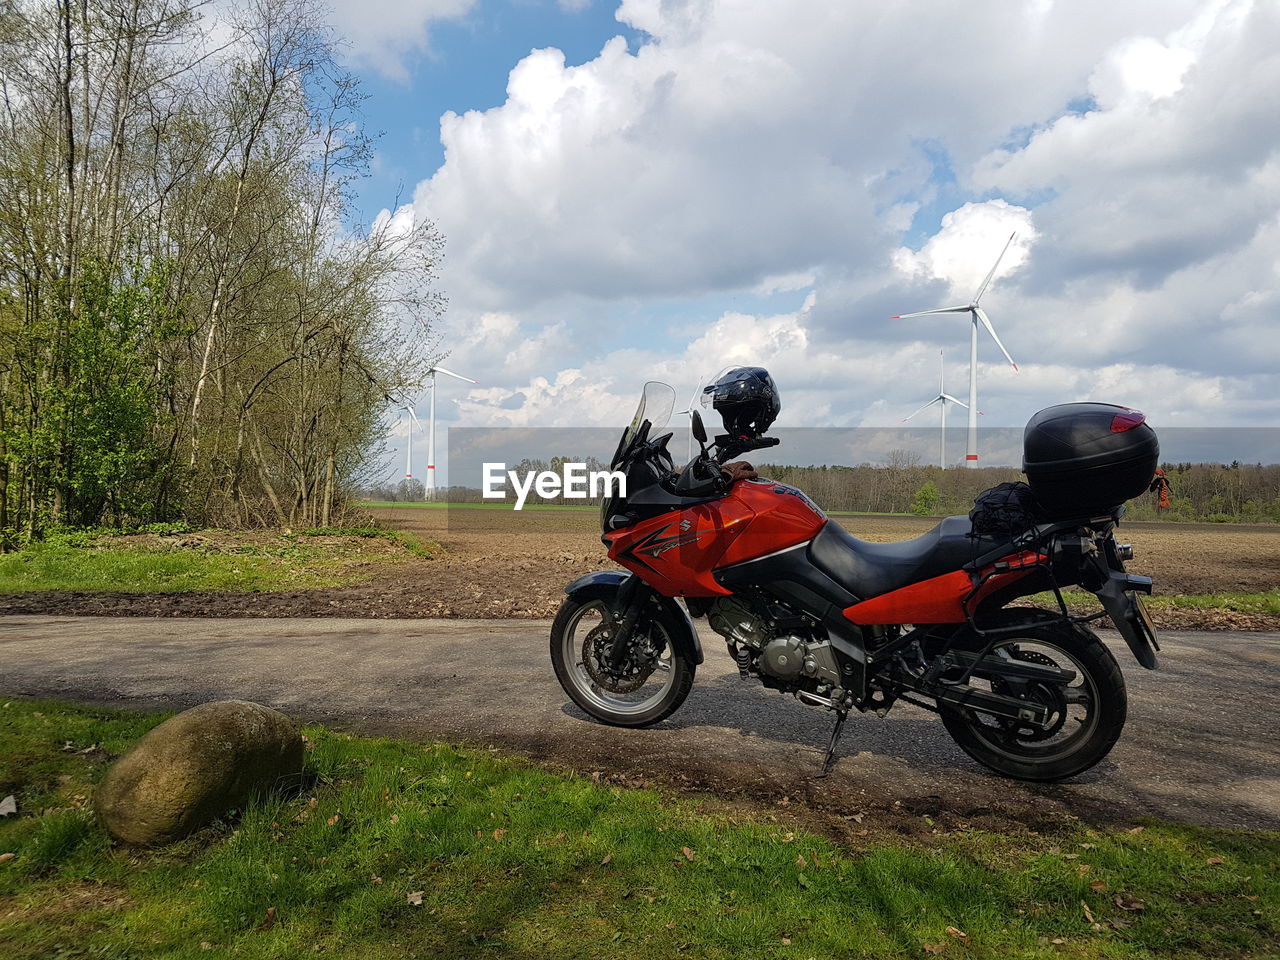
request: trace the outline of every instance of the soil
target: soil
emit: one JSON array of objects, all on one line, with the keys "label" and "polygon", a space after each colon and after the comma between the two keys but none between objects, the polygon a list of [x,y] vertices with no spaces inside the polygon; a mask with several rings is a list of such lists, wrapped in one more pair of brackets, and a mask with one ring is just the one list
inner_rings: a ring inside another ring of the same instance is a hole
[{"label": "soil", "polygon": [[[0,614],[414,618],[552,618],[563,597],[563,585],[592,570],[613,566],[602,551],[595,511],[575,510],[524,511],[416,508],[407,506],[372,511],[382,523],[440,544],[444,552],[434,559],[411,558],[397,563],[370,563],[364,570],[368,578],[359,584],[327,588],[238,593],[200,592],[166,594],[54,592],[0,596]],[[1121,539],[1133,542],[1135,557],[1127,566],[1131,572],[1154,577],[1157,595],[1262,592],[1280,587],[1280,525],[1133,523],[1121,527]],[[1158,625],[1164,629],[1280,630],[1280,616],[1219,610],[1163,609],[1153,612]],[[873,541],[904,540],[930,529],[936,518],[850,516],[836,518],[858,536]]]}]

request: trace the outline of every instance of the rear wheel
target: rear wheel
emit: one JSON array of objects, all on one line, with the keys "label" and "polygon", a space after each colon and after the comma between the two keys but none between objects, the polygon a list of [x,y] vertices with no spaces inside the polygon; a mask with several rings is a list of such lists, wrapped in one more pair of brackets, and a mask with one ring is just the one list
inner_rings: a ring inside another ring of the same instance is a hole
[{"label": "rear wheel", "polygon": [[612,664],[608,656],[616,628],[606,595],[564,601],[551,628],[550,653],[555,673],[563,689],[578,706],[593,717],[616,726],[645,727],[663,720],[681,705],[692,688],[696,666],[678,652],[674,640],[679,628],[665,611],[651,603],[635,627],[624,664]]},{"label": "rear wheel", "polygon": [[[1044,728],[970,709],[941,708],[943,724],[958,745],[971,757],[1003,775],[1029,781],[1053,781],[1072,777],[1092,767],[1107,755],[1121,734],[1128,710],[1124,678],[1112,654],[1094,633],[1083,626],[1055,620],[1044,611],[1004,610],[998,624],[1010,627],[1020,619],[1034,617],[1021,630],[1002,636],[988,655],[1071,670],[1077,676],[1069,683],[972,678],[971,684],[1002,694],[1016,696],[1046,708],[1049,716]],[[968,650],[981,650],[986,641],[976,635],[962,645]]]}]

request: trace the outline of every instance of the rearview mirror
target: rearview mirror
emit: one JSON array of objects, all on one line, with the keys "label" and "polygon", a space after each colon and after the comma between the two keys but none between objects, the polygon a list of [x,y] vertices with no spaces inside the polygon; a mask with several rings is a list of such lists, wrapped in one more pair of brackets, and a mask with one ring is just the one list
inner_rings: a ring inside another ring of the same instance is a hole
[{"label": "rearview mirror", "polygon": [[701,444],[705,445],[708,438],[703,422],[700,415],[697,410],[691,410],[691,431],[694,438]]}]

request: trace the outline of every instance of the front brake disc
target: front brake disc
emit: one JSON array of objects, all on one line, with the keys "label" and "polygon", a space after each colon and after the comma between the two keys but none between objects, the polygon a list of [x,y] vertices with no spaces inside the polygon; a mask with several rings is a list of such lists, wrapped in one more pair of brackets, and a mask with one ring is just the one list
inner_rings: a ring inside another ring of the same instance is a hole
[{"label": "front brake disc", "polygon": [[585,638],[583,664],[589,676],[596,685],[610,693],[621,694],[633,692],[641,687],[656,669],[657,656],[647,656],[651,646],[646,638],[634,638],[627,651],[627,656],[620,670],[613,667],[608,661],[613,639],[611,624],[604,623],[591,630]]}]

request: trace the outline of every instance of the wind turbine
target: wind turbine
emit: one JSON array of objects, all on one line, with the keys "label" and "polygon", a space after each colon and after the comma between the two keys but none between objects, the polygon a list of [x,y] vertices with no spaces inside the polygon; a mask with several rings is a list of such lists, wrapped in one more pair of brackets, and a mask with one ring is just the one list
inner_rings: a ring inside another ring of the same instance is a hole
[{"label": "wind turbine", "polygon": [[902,422],[906,422],[936,403],[941,404],[941,423],[939,460],[941,468],[946,469],[946,446],[945,437],[948,403],[957,404],[963,407],[969,407],[965,403],[945,392],[944,383],[944,374],[943,351],[940,350],[940,368],[939,391],[937,396],[905,418]]},{"label": "wind turbine", "polygon": [[414,426],[420,427],[416,414],[411,406],[406,405],[403,409],[408,415],[409,423],[406,435],[407,442],[406,447],[405,480],[412,480],[412,437]]},{"label": "wind turbine", "polygon": [[968,467],[978,467],[977,443],[977,364],[978,330],[980,322],[1016,372],[1018,367],[998,337],[989,318],[979,305],[980,299],[993,277],[1000,262],[1015,236],[1016,231],[1010,237],[972,300],[967,304],[929,310],[897,316],[890,319],[905,319],[937,314],[958,313],[967,313],[971,315],[967,448],[966,463]]},{"label": "wind turbine", "polygon": [[465,382],[478,385],[478,381],[462,376],[437,366],[432,366],[428,371],[430,393],[429,420],[429,445],[425,499],[434,500],[436,487],[435,478],[435,438],[436,384],[437,374],[443,374]]}]

